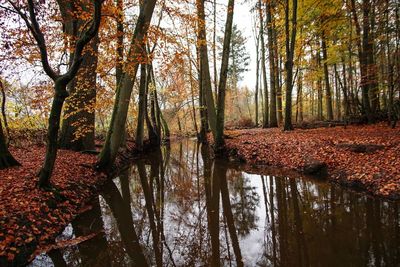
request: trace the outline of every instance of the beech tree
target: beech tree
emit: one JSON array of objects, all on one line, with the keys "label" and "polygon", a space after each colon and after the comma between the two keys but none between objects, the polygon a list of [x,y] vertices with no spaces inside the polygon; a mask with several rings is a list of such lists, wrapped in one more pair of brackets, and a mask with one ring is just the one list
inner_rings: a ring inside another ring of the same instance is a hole
[{"label": "beech tree", "polygon": [[[69,95],[66,99],[60,135],[60,147],[77,151],[94,150],[95,146],[95,119],[96,87],[98,52],[99,39],[96,35],[84,49],[82,57],[82,62],[75,78],[67,86]],[[57,2],[60,9],[63,22],[63,27],[67,44],[72,47],[74,43],[79,37],[81,29],[87,22],[84,18],[85,14],[90,12],[85,1],[62,1],[58,0]],[[71,52],[70,57],[75,56]]]},{"label": "beech tree", "polygon": [[70,57],[67,71],[63,74],[56,72],[51,66],[49,62],[48,53],[44,34],[41,29],[37,19],[35,5],[33,0],[28,0],[27,9],[28,7],[28,14],[17,4],[10,1],[10,4],[23,20],[34,38],[37,46],[40,51],[41,62],[45,73],[54,81],[54,95],[49,120],[45,160],[39,174],[39,187],[50,187],[50,178],[53,171],[58,149],[58,136],[61,114],[64,102],[68,96],[67,85],[73,80],[77,73],[83,60],[82,54],[85,47],[96,35],[100,25],[102,0],[95,0],[94,3],[93,17],[89,26],[83,29],[78,40],[76,42],[72,57]]},{"label": "beech tree", "polygon": [[[297,27],[297,0],[292,0],[292,7],[291,5],[292,12],[291,19],[289,16],[289,0],[285,0],[285,37],[286,59],[285,67],[286,79],[286,96],[285,117],[284,130],[286,131],[293,130],[292,119],[292,101],[293,79],[293,60],[294,56],[296,39]],[[291,26],[289,21],[292,21]]]},{"label": "beech tree", "polygon": [[140,8],[140,12],[131,41],[126,61],[124,63],[124,71],[117,86],[114,107],[110,124],[106,139],[96,165],[98,169],[108,169],[113,165],[122,142],[126,123],[128,109],[132,91],[135,80],[138,67],[141,62],[140,58],[145,54],[145,47],[143,43],[149,27],[155,6],[157,0],[149,0],[143,2]]}]

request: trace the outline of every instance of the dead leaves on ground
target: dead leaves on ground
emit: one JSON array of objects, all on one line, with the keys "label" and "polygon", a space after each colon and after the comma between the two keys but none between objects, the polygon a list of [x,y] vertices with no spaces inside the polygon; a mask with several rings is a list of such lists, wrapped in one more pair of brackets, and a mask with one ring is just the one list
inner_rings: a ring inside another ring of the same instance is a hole
[{"label": "dead leaves on ground", "polygon": [[36,175],[43,161],[45,148],[37,146],[26,148],[10,149],[14,155],[23,166],[0,171],[0,265],[12,261],[20,263],[29,258],[36,248],[48,246],[63,229],[79,212],[90,197],[96,190],[98,185],[105,179],[105,175],[100,174],[84,166],[95,163],[96,157],[75,152],[63,150],[59,151],[54,174],[50,181],[59,189],[60,195],[40,190],[36,186],[37,179]]},{"label": "dead leaves on ground", "polygon": [[308,158],[311,158],[326,163],[331,179],[350,185],[357,184],[373,194],[396,199],[400,198],[400,129],[390,129],[385,123],[367,126],[358,126],[327,128],[304,130],[296,130],[292,132],[283,132],[279,129],[259,129],[232,131],[227,132],[228,137],[226,143],[228,148],[236,151],[238,157],[253,165],[264,165],[280,167],[301,171],[305,165]]}]

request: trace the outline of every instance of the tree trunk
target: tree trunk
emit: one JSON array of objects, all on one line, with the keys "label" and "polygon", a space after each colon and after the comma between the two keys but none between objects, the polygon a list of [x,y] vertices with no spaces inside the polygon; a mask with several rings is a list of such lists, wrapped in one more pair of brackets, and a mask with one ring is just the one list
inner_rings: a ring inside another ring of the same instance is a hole
[{"label": "tree trunk", "polygon": [[[318,96],[317,97],[317,120],[321,121],[322,119],[323,121],[323,99],[322,84],[322,80],[320,76],[318,76],[317,81],[317,92]],[[320,52],[318,49],[316,57],[317,64],[317,68],[320,69],[321,65],[321,61]]]},{"label": "tree trunk", "polygon": [[327,50],[325,37],[323,32],[322,34],[321,41],[321,45],[323,57],[323,61],[324,75],[325,81],[326,97],[327,117],[328,120],[332,121],[333,119],[332,94],[329,79],[329,74],[327,62]]},{"label": "tree trunk", "polygon": [[65,100],[68,95],[66,89],[67,84],[63,80],[59,80],[55,82],[55,93],[52,104],[49,119],[47,138],[46,154],[44,163],[40,171],[39,178],[39,186],[43,188],[44,187],[48,187],[50,184],[50,178],[52,174],[57,154],[58,143],[57,141],[58,137],[58,133],[60,126],[60,121],[62,110],[63,105]]},{"label": "tree trunk", "polygon": [[302,74],[302,70],[300,70],[297,79],[297,86],[296,111],[296,122],[302,122],[303,120],[303,97],[302,99],[303,93],[303,84],[302,78],[303,80]]},{"label": "tree trunk", "polygon": [[4,85],[0,77],[0,88],[2,97],[1,108],[2,117],[4,125],[5,130],[5,134],[3,131],[3,135],[5,139],[6,146],[8,147],[8,145],[10,141],[10,134],[7,117],[6,114],[6,94],[5,90]]},{"label": "tree trunk", "polygon": [[[68,90],[69,96],[66,98],[59,142],[60,148],[77,151],[90,150],[94,150],[95,146],[95,113],[96,91],[96,80],[97,76],[96,72],[98,59],[98,53],[99,39],[96,35],[90,42],[83,53],[83,59],[78,72],[74,79],[68,85]],[[85,3],[78,1],[70,3],[62,1],[58,1],[61,12],[65,32],[71,40],[70,47],[79,38],[80,30],[87,22],[75,14],[80,7],[86,13],[88,9]],[[70,54],[71,59],[74,57],[73,53]]]},{"label": "tree trunk", "polygon": [[218,151],[222,149],[224,145],[223,133],[224,133],[225,104],[226,86],[227,77],[230,51],[230,45],[231,41],[233,20],[234,8],[234,0],[229,0],[228,4],[224,38],[222,58],[220,74],[220,78],[218,90],[217,109],[217,122],[216,126],[215,147],[215,151]]},{"label": "tree trunk", "polygon": [[3,130],[2,122],[0,120],[0,169],[3,169],[14,166],[18,166],[20,165],[18,162],[12,155],[9,151],[7,145],[5,136]]},{"label": "tree trunk", "polygon": [[370,88],[368,70],[368,51],[372,53],[371,48],[369,37],[370,26],[369,24],[370,0],[363,0],[362,4],[363,18],[363,32],[361,37],[361,27],[359,22],[355,5],[355,0],[351,0],[351,5],[350,7],[355,25],[357,36],[358,55],[359,59],[360,67],[361,80],[362,100],[362,105],[363,109],[362,112],[367,116],[368,123],[372,123],[374,120],[371,108],[369,96],[369,92]]},{"label": "tree trunk", "polygon": [[277,66],[275,65],[276,61],[276,57],[274,49],[274,38],[273,34],[274,30],[272,20],[272,9],[273,11],[272,1],[267,1],[267,21],[268,43],[269,56],[270,72],[270,98],[269,127],[278,127],[277,110],[277,100],[276,93],[277,89],[276,76],[276,70]]},{"label": "tree trunk", "polygon": [[286,98],[285,115],[285,119],[284,130],[287,131],[293,130],[292,119],[292,100],[293,78],[293,59],[295,50],[295,46],[297,29],[297,0],[292,0],[292,15],[291,22],[292,20],[291,30],[291,34],[289,35],[290,30],[289,23],[289,0],[286,0],[285,13],[285,25],[286,47],[286,53],[287,57],[285,66],[286,70]]},{"label": "tree trunk", "polygon": [[216,124],[217,118],[214,99],[212,91],[211,80],[209,66],[208,53],[206,33],[206,27],[205,13],[204,8],[205,0],[196,0],[198,25],[198,41],[199,53],[201,69],[201,85],[204,98],[207,109],[208,120],[210,128],[212,132],[214,138],[216,138]]},{"label": "tree trunk", "polygon": [[198,138],[198,141],[204,144],[208,143],[207,136],[207,130],[208,122],[206,109],[205,105],[203,89],[202,84],[202,67],[200,63],[199,52],[198,53],[198,58],[199,68],[198,79],[199,99],[200,120],[200,130]]},{"label": "tree trunk", "polygon": [[132,91],[136,75],[140,62],[137,57],[144,54],[142,43],[149,27],[155,6],[157,0],[148,0],[150,1],[143,2],[132,39],[126,62],[124,62],[125,68],[124,67],[125,72],[118,85],[116,95],[112,117],[106,139],[97,163],[97,169],[104,170],[109,168],[114,164],[117,154],[122,142],[122,136],[125,129],[128,109]]},{"label": "tree trunk", "polygon": [[259,102],[258,98],[259,92],[259,70],[260,66],[259,53],[259,37],[257,37],[256,48],[256,76],[255,95],[255,126],[258,127],[259,119],[259,107],[258,102]]},{"label": "tree trunk", "polygon": [[261,60],[262,74],[263,79],[264,95],[264,113],[263,128],[265,128],[269,127],[269,102],[267,77],[266,68],[266,58],[265,51],[264,30],[264,23],[262,6],[262,1],[260,0],[258,2],[260,29]]}]

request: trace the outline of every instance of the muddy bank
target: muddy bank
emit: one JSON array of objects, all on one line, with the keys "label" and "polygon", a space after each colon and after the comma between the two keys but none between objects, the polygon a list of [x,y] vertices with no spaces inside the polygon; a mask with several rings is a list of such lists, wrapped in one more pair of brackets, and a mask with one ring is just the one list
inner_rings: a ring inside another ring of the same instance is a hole
[{"label": "muddy bank", "polygon": [[355,126],[313,129],[306,130],[298,129],[292,132],[284,132],[280,129],[255,129],[231,131],[227,132],[226,144],[231,157],[238,159],[258,168],[267,166],[278,167],[320,177],[325,177],[329,180],[360,190],[366,191],[373,195],[393,199],[400,199],[400,129],[390,129],[385,123],[367,126]]}]

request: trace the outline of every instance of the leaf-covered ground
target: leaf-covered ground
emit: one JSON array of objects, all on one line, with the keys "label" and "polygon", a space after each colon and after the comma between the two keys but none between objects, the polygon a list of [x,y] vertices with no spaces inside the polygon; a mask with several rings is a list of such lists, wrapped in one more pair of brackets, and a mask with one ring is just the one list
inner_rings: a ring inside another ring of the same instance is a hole
[{"label": "leaf-covered ground", "polygon": [[394,199],[400,199],[400,128],[392,129],[382,123],[368,126],[355,126],[313,129],[307,130],[297,129],[291,132],[284,132],[280,129],[257,129],[230,131],[226,133],[228,137],[226,141],[227,148],[235,153],[235,156],[253,165],[262,165],[282,167],[302,172],[307,164],[311,161],[316,161],[327,164],[328,170],[328,177],[333,181],[362,189],[376,195]]},{"label": "leaf-covered ground", "polygon": [[84,209],[86,203],[106,178],[104,174],[96,173],[90,166],[96,161],[96,156],[63,150],[59,150],[55,171],[51,181],[58,189],[60,193],[47,192],[37,188],[37,174],[43,161],[45,148],[38,146],[33,146],[22,148],[12,148],[11,152],[22,165],[21,167],[16,167],[0,171],[0,266],[20,266],[38,249],[42,248],[53,242],[55,238],[74,217]]}]

